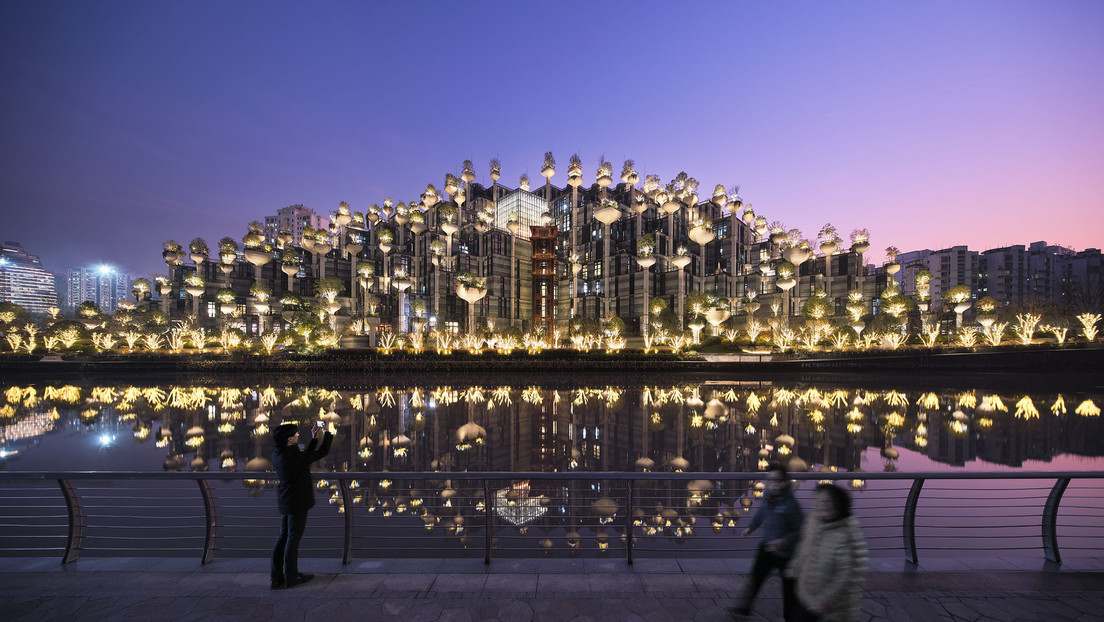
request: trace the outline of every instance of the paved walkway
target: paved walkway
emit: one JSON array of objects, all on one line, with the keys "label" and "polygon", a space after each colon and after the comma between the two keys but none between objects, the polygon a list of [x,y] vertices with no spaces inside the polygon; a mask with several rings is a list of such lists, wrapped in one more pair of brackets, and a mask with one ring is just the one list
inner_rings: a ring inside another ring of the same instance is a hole
[{"label": "paved walkway", "polygon": [[[270,591],[265,560],[222,560],[202,567],[194,559],[83,559],[64,567],[54,558],[0,558],[0,619],[11,620],[309,620],[500,621],[560,620],[597,621],[729,620],[726,610],[736,597],[749,560],[639,559],[633,567],[614,559],[563,560],[555,559],[497,560],[488,568],[479,560],[358,560],[347,566],[331,560],[303,559],[303,571],[318,573],[315,581],[289,590]],[[1036,559],[975,559],[934,561],[913,569],[898,561],[874,559],[864,599],[862,620],[901,622],[958,621],[1104,621],[1104,558],[1070,559],[1059,571]],[[780,588],[775,578],[765,586],[751,620],[781,620]]]}]

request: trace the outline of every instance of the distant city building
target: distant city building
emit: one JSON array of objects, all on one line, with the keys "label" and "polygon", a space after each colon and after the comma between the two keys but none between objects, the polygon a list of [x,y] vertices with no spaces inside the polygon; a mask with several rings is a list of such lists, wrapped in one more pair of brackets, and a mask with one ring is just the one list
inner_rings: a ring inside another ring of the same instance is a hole
[{"label": "distant city building", "polygon": [[930,285],[930,297],[934,308],[942,307],[943,293],[959,285],[966,285],[973,293],[978,291],[979,267],[979,252],[971,251],[965,246],[956,246],[950,248],[934,251],[926,249],[899,254],[897,260],[903,267],[897,275],[902,293],[911,296],[916,293],[916,276],[922,270],[927,269],[932,275]]},{"label": "distant city building", "polygon": [[131,280],[128,274],[106,265],[87,268],[69,268],[67,274],[67,286],[64,298],[64,311],[71,315],[83,302],[94,302],[103,313],[114,313],[120,300],[125,300],[131,298]]},{"label": "distant city building", "polygon": [[68,287],[67,271],[56,271],[51,273],[53,280],[54,286],[58,299],[56,306],[60,309],[66,308],[66,303]]},{"label": "distant city building", "polygon": [[1063,306],[1078,312],[1085,311],[1104,312],[1104,281],[1100,278],[1104,270],[1104,256],[1099,248],[1092,248],[1070,255],[1058,256],[1056,263],[1056,278],[1054,284],[1058,291],[1058,298]]},{"label": "distant city building", "polygon": [[1057,266],[1060,258],[1076,255],[1073,250],[1062,246],[1050,245],[1040,241],[1027,246],[1017,245],[987,250],[981,253],[979,269],[978,297],[990,296],[1002,304],[1021,306],[1058,300]]},{"label": "distant city building", "polygon": [[1070,248],[1039,241],[1026,245],[1015,245],[978,252],[969,250],[966,246],[957,246],[937,251],[926,249],[900,253],[897,260],[903,268],[896,275],[902,293],[913,296],[916,292],[915,276],[924,268],[931,272],[931,300],[935,309],[941,306],[942,293],[958,285],[965,285],[973,292],[975,300],[985,297],[992,297],[1005,307],[1029,307],[1033,305],[1056,304],[1064,311],[1104,311],[1104,283],[1101,279],[1103,257],[1100,249],[1091,248],[1077,253]]},{"label": "distant city building", "polygon": [[0,245],[0,301],[11,302],[20,305],[30,313],[37,314],[47,314],[49,308],[58,305],[58,296],[54,286],[54,276],[42,267],[38,257],[30,254],[17,242],[7,241]]},{"label": "distant city building", "polygon": [[264,229],[266,241],[275,246],[277,234],[282,231],[288,231],[292,237],[292,245],[299,246],[302,242],[302,234],[305,227],[328,230],[331,221],[328,217],[317,214],[313,209],[306,207],[301,204],[296,204],[278,210],[276,215],[264,217]]}]

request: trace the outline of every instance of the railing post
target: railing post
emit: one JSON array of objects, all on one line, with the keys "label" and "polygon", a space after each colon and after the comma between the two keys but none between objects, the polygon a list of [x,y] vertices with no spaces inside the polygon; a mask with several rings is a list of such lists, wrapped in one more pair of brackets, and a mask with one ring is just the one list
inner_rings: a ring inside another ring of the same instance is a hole
[{"label": "railing post", "polygon": [[1057,539],[1057,520],[1060,501],[1071,479],[1067,477],[1059,477],[1056,481],[1047,498],[1042,517],[1042,536],[1045,558],[1053,563],[1061,564],[1061,557]]},{"label": "railing post", "polygon": [[493,532],[493,497],[490,492],[490,484],[488,479],[483,479],[484,508],[485,516],[485,565],[491,564],[491,555]]},{"label": "railing post", "polygon": [[626,543],[627,565],[633,565],[633,541],[634,537],[633,522],[634,494],[633,479],[626,480],[627,486],[627,498],[626,521],[625,525],[626,533]]},{"label": "railing post", "polygon": [[340,479],[339,485],[344,511],[343,515],[344,523],[343,564],[346,565],[350,564],[352,560],[352,545],[354,528],[352,495],[348,480]]},{"label": "railing post", "polygon": [[910,563],[914,564],[918,563],[915,534],[915,516],[917,503],[925,480],[922,478],[915,478],[909,492],[904,511],[903,522],[903,544],[905,551],[906,560]]},{"label": "railing post", "polygon": [[204,546],[201,563],[206,564],[213,561],[214,548],[217,531],[217,520],[215,504],[212,490],[207,480],[203,479],[196,479],[197,483],[200,489],[204,504],[205,514],[205,537]]},{"label": "railing post", "polygon": [[68,518],[68,534],[66,547],[63,555],[62,564],[66,564],[74,561],[78,558],[83,538],[83,513],[78,496],[75,489],[67,479],[57,479],[66,502]]}]

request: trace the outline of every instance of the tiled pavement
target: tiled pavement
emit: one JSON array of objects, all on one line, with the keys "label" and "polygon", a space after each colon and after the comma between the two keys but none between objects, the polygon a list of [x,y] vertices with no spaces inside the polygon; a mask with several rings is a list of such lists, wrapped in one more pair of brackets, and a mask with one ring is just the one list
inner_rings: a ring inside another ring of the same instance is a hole
[{"label": "tiled pavement", "polygon": [[[488,567],[479,560],[359,560],[347,566],[331,560],[308,559],[301,562],[304,570],[318,574],[313,582],[288,590],[270,591],[265,560],[222,560],[202,567],[193,559],[89,558],[62,567],[55,558],[0,559],[0,620],[328,620],[476,621],[584,620],[729,620],[726,609],[738,594],[749,560],[638,559],[632,567],[613,559],[555,559],[497,560]],[[863,602],[863,621],[1104,621],[1104,558],[1072,558],[1059,570],[1033,558],[933,560],[916,569],[896,560],[874,559]],[[781,620],[779,586],[774,579],[765,586],[750,620]]]}]

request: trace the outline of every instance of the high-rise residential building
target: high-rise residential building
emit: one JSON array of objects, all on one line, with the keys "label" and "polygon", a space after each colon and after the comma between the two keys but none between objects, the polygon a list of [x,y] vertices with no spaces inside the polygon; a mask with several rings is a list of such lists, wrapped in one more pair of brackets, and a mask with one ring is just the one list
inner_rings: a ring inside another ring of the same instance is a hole
[{"label": "high-rise residential building", "polygon": [[896,260],[901,266],[900,271],[894,276],[902,293],[907,296],[913,296],[916,292],[915,278],[921,270],[931,270],[928,264],[928,258],[934,253],[929,249],[923,249],[899,253]]},{"label": "high-rise residential building", "polygon": [[1101,278],[1104,273],[1104,256],[1099,248],[1091,248],[1071,255],[1060,255],[1056,262],[1056,272],[1054,284],[1057,289],[1057,296],[1062,306],[1076,312],[1104,312],[1104,279]]},{"label": "high-rise residential building", "polygon": [[32,314],[46,314],[49,308],[58,305],[58,296],[54,286],[54,276],[43,268],[38,257],[30,254],[17,242],[5,241],[0,247],[0,301],[11,302],[19,305]]},{"label": "high-rise residential building", "polygon": [[128,300],[131,296],[131,280],[128,274],[108,265],[102,265],[89,268],[69,268],[67,274],[67,290],[64,303],[64,310],[71,315],[83,302],[94,302],[103,313],[114,313],[120,300]]},{"label": "high-rise residential building", "polygon": [[1057,268],[1060,259],[1075,255],[1074,251],[1065,247],[1038,242],[1034,242],[1028,246],[1016,245],[983,251],[980,256],[979,269],[978,297],[990,296],[1004,305],[1028,305],[1055,300],[1058,295]]},{"label": "high-rise residential building", "polygon": [[276,235],[282,231],[290,232],[292,239],[292,245],[299,246],[302,242],[302,235],[305,227],[328,230],[331,220],[325,216],[317,214],[313,209],[306,207],[301,204],[297,204],[279,209],[276,215],[264,217],[264,229],[266,241],[270,244],[276,245]]},{"label": "high-rise residential building", "polygon": [[977,252],[961,245],[937,251],[925,249],[899,254],[897,259],[903,268],[896,276],[903,294],[914,295],[916,290],[915,279],[920,270],[926,269],[931,272],[931,300],[938,307],[942,292],[959,285],[968,286],[976,299],[992,297],[1005,307],[1054,304],[1064,311],[1104,311],[1104,282],[1100,278],[1104,261],[1100,249],[1092,248],[1077,252],[1062,246],[1039,241],[1026,245],[1014,245]]},{"label": "high-rise residential building", "polygon": [[932,304],[936,309],[942,305],[943,293],[959,285],[965,285],[973,292],[978,292],[979,266],[979,252],[969,250],[966,246],[957,246],[935,251],[927,249],[898,254],[897,260],[903,268],[896,275],[902,293],[910,296],[916,294],[916,277],[920,271],[926,269],[931,273],[930,294]]},{"label": "high-rise residential building", "polygon": [[68,294],[68,277],[67,272],[59,271],[57,272],[52,272],[54,288],[58,298],[56,306],[60,309],[66,308],[66,301]]}]

